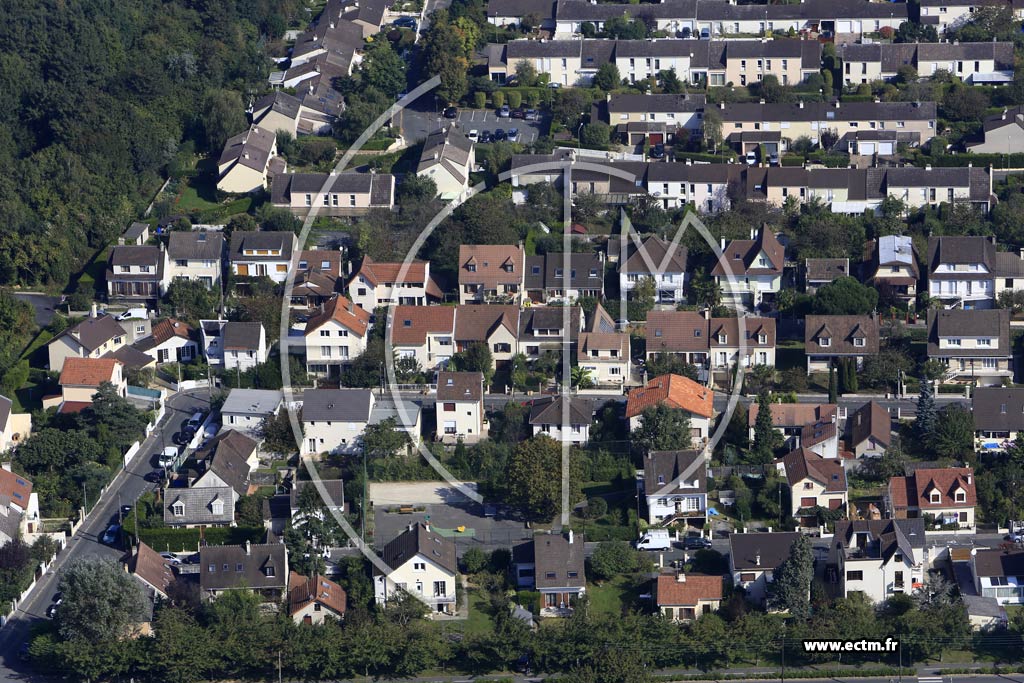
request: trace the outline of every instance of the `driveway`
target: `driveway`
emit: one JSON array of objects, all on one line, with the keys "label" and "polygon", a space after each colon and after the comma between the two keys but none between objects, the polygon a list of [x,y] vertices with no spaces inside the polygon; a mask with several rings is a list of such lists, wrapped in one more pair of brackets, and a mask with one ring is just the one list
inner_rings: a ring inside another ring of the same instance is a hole
[{"label": "driveway", "polygon": [[[507,132],[511,129],[517,129],[519,133],[519,142],[523,144],[531,144],[546,131],[549,124],[548,118],[543,115],[540,121],[526,121],[522,119],[499,118],[494,110],[459,109],[457,117],[454,121],[466,135],[472,130],[493,132],[500,128]],[[410,107],[403,110],[398,117],[402,135],[409,144],[415,144],[422,141],[431,133],[454,120],[444,118],[441,114],[445,103],[439,99],[436,103],[436,110],[433,96],[428,94],[422,97]]]},{"label": "driveway", "polygon": [[118,521],[120,504],[129,504],[155,485],[144,481],[143,476],[153,468],[152,460],[165,443],[169,445],[174,431],[197,410],[209,411],[208,393],[206,389],[175,394],[167,400],[165,416],[156,430],[143,443],[139,452],[126,469],[120,472],[82,526],[56,560],[51,571],[42,577],[33,591],[0,631],[0,681],[27,680],[29,671],[17,656],[19,647],[27,638],[32,624],[46,618],[45,613],[56,591],[61,570],[68,562],[81,559],[102,559],[117,560],[123,556],[123,550],[100,543],[100,539],[109,523]]},{"label": "driveway", "polygon": [[38,293],[30,293],[12,292],[12,295],[18,300],[27,302],[33,306],[35,318],[35,323],[40,327],[46,327],[52,321],[54,314],[54,308],[60,303],[60,297],[54,297]]},{"label": "driveway", "polygon": [[[411,524],[418,522],[427,522],[442,535],[455,538],[459,555],[470,547],[479,547],[486,550],[508,547],[518,542],[532,537],[532,530],[526,527],[525,521],[509,514],[499,507],[493,517],[484,516],[482,505],[470,502],[426,505],[424,510],[411,514],[402,514],[395,512],[387,512],[384,507],[375,505],[374,517],[375,531],[375,545],[379,548],[397,536]],[[463,532],[456,531],[460,527],[466,527]]]}]

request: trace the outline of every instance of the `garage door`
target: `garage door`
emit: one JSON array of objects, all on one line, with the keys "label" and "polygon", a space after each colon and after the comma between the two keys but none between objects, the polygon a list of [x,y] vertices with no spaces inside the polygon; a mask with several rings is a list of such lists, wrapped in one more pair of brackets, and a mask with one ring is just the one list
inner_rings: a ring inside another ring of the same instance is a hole
[{"label": "garage door", "polygon": [[875,142],[859,142],[859,153],[862,155],[873,155],[875,152]]},{"label": "garage door", "polygon": [[879,144],[878,153],[882,155],[891,155],[895,153],[895,143],[891,142],[880,142]]},{"label": "garage door", "polygon": [[836,26],[836,33],[853,33],[853,22],[849,21],[837,21]]},{"label": "garage door", "polygon": [[658,133],[650,133],[649,136],[649,141],[652,145],[656,144],[660,144],[664,143],[664,134]]}]

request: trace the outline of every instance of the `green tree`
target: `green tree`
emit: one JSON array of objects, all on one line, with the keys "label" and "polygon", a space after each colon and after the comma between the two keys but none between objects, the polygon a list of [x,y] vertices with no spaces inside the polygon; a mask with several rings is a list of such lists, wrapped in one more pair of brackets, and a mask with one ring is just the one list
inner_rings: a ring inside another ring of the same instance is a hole
[{"label": "green tree", "polygon": [[590,560],[590,567],[594,579],[601,581],[611,579],[619,575],[635,571],[639,566],[641,559],[638,552],[626,541],[606,541],[598,544]]},{"label": "green tree", "polygon": [[468,76],[469,64],[464,35],[460,30],[448,22],[447,12],[439,11],[434,13],[432,23],[421,41],[426,73],[439,76],[441,81],[436,93],[448,102],[458,102],[468,93]]},{"label": "green tree", "polygon": [[538,76],[537,70],[530,61],[525,59],[520,61],[516,64],[515,71],[516,77],[519,85],[523,87],[533,87],[537,84]]},{"label": "green tree", "polygon": [[466,550],[462,558],[462,566],[465,573],[470,574],[476,574],[486,569],[488,560],[486,553],[481,549],[475,546]]},{"label": "green tree", "polygon": [[57,625],[61,638],[67,641],[98,644],[114,642],[126,635],[132,626],[142,621],[145,615],[144,596],[138,584],[114,562],[102,560],[75,560],[64,569],[58,586],[63,595],[63,601],[57,613]]},{"label": "green tree", "polygon": [[278,413],[263,420],[259,428],[259,433],[264,442],[263,445],[266,451],[283,454],[290,454],[298,451],[296,440],[287,408],[282,408]]},{"label": "green tree", "polygon": [[634,321],[639,321],[646,320],[647,313],[654,308],[656,297],[656,284],[651,276],[645,276],[638,281],[629,293],[630,297],[627,303],[627,312],[629,320]]},{"label": "green tree", "polygon": [[717,151],[723,140],[723,123],[720,114],[714,108],[707,108],[704,115],[702,126],[704,140],[710,145],[713,151]]},{"label": "green tree", "polygon": [[593,388],[594,384],[591,372],[588,368],[577,366],[571,367],[571,383],[574,388],[583,389]]},{"label": "green tree", "polygon": [[200,320],[215,318],[218,301],[217,293],[198,280],[191,280],[183,278],[175,278],[169,287],[166,296],[175,317],[187,322],[196,323]]},{"label": "green tree", "polygon": [[407,431],[399,427],[396,417],[389,417],[375,424],[368,425],[359,439],[359,448],[365,453],[368,458],[388,458],[398,455],[403,454],[411,443],[411,439]]},{"label": "green tree", "polygon": [[840,277],[818,289],[813,300],[813,308],[815,313],[829,315],[867,315],[875,310],[878,300],[878,290],[872,287],[863,286],[855,279],[851,277]]},{"label": "green tree", "polygon": [[670,69],[658,72],[658,79],[661,83],[663,92],[667,94],[681,94],[684,90],[684,86],[677,73],[674,67]]},{"label": "green tree", "polygon": [[791,616],[802,619],[810,614],[810,592],[813,575],[813,551],[810,543],[806,536],[800,535],[794,542],[787,557],[774,572],[774,579],[769,585],[769,604],[772,608],[789,613]]},{"label": "green tree", "polygon": [[614,90],[621,86],[622,79],[617,66],[613,63],[608,62],[601,65],[598,69],[593,79],[593,85],[598,88],[606,92]]},{"label": "green tree", "polygon": [[770,397],[767,391],[762,391],[757,397],[758,411],[754,427],[754,439],[751,451],[752,460],[756,463],[765,464],[774,459],[775,452],[782,444],[783,437],[773,426]]},{"label": "green tree", "polygon": [[940,412],[937,425],[930,443],[931,447],[938,456],[960,459],[967,457],[973,457],[974,449],[974,423],[972,411],[959,405],[949,405]]},{"label": "green tree", "polygon": [[657,450],[673,450],[692,447],[693,440],[689,415],[686,411],[668,406],[663,403],[646,408],[641,415],[641,424],[631,432],[630,440],[644,451]]},{"label": "green tree", "polygon": [[685,358],[677,354],[665,353],[657,353],[647,361],[646,368],[649,377],[653,378],[667,374],[674,374],[686,377],[696,381],[698,378],[698,370],[696,366],[686,361]]},{"label": "green tree", "polygon": [[933,382],[922,379],[920,383],[920,392],[916,408],[916,417],[914,425],[914,431],[920,443],[925,445],[929,442],[936,430],[938,416],[935,404]]},{"label": "green tree", "polygon": [[214,89],[207,93],[203,101],[200,114],[207,149],[214,152],[220,152],[228,138],[245,130],[247,126],[244,106],[240,95],[236,92],[218,89]]},{"label": "green tree", "polygon": [[611,129],[609,125],[599,121],[584,124],[581,130],[580,135],[580,143],[590,148],[603,149],[608,145],[611,137]]},{"label": "green tree", "polygon": [[489,348],[485,342],[472,342],[462,351],[455,353],[450,360],[450,366],[452,370],[466,372],[481,372],[484,376],[485,384],[489,385],[493,377],[494,372],[493,363],[493,357]]},{"label": "green tree", "polygon": [[829,382],[828,389],[829,403],[833,404],[837,403],[838,395],[838,384],[837,380],[836,369],[834,365],[830,365],[829,370]]},{"label": "green tree", "polygon": [[363,60],[360,65],[360,72],[366,84],[380,91],[390,98],[394,98],[405,89],[407,65],[392,47],[390,41],[384,40],[378,40],[368,44],[365,48]]},{"label": "green tree", "polygon": [[[562,495],[562,477],[553,473],[562,473],[562,456],[560,443],[546,436],[542,435],[518,443],[509,459],[506,481],[508,502],[519,507],[536,519],[551,519],[561,507]],[[580,499],[580,473],[578,457],[571,457],[569,471],[569,500],[571,504]]]}]

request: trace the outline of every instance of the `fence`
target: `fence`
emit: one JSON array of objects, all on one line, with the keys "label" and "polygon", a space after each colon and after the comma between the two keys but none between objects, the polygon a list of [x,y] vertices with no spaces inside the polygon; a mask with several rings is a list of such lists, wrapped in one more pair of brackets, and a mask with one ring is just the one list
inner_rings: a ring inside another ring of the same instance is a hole
[{"label": "fence", "polygon": [[41,562],[34,575],[33,579],[29,585],[18,597],[10,602],[10,608],[6,614],[0,615],[0,628],[6,625],[11,617],[18,609],[21,603],[27,599],[41,578],[49,571],[59,554],[63,551],[67,544],[66,538],[60,537],[55,534],[50,534],[54,539],[58,546],[57,550],[53,558],[48,561]]},{"label": "fence", "polygon": [[126,470],[133,457],[141,450],[141,442],[136,440],[125,452],[123,458],[123,466]]},{"label": "fence", "polygon": [[153,381],[173,392],[188,391],[201,388],[208,388],[211,382],[207,379],[189,380],[181,380],[180,382],[168,376],[158,372]]}]

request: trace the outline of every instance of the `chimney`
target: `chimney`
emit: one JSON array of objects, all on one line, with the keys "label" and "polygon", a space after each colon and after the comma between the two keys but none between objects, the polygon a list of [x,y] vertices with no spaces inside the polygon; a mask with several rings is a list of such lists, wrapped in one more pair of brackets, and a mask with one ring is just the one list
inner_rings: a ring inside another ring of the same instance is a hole
[{"label": "chimney", "polygon": [[799,108],[802,109],[804,108],[804,104],[803,100],[800,100],[798,104]]},{"label": "chimney", "polygon": [[719,105],[719,109],[723,109],[725,108],[725,104],[724,102],[720,102]]},{"label": "chimney", "polygon": [[930,171],[932,170],[932,166],[930,164],[926,164],[925,169],[926,171]]},{"label": "chimney", "polygon": [[568,535],[568,541],[571,546],[574,542],[574,533],[572,529],[570,529]]},{"label": "chimney", "polygon": [[839,109],[841,104],[839,100],[837,99],[834,103],[834,107],[837,109]]},{"label": "chimney", "polygon": [[686,581],[686,577],[684,572],[683,571],[679,571],[676,577],[676,581],[679,583],[685,583]]},{"label": "chimney", "polygon": [[759,551],[755,556],[755,566],[761,566],[761,556]]},{"label": "chimney", "polygon": [[759,101],[760,106],[761,105],[765,105],[766,103],[765,99],[763,98],[762,97]]},{"label": "chimney", "polygon": [[722,251],[726,250],[727,241],[726,243],[726,238],[722,237],[720,240],[720,246]]},{"label": "chimney", "polygon": [[247,556],[251,555],[251,542],[248,540],[246,540],[245,545],[245,553]]},{"label": "chimney", "polygon": [[97,304],[94,302],[91,304],[89,317],[92,319],[96,319],[98,316]]},{"label": "chimney", "polygon": [[4,461],[6,462],[0,463],[0,468],[1,466],[3,470],[10,472],[12,471],[12,462],[8,461]]},{"label": "chimney", "polygon": [[659,553],[658,558],[658,565],[659,569],[664,567],[664,555],[663,553]]},{"label": "chimney", "polygon": [[423,525],[426,532],[430,532],[430,526],[429,521],[425,521]]},{"label": "chimney", "polygon": [[968,473],[966,478],[967,480],[967,484],[970,485],[972,484],[972,474]]}]

